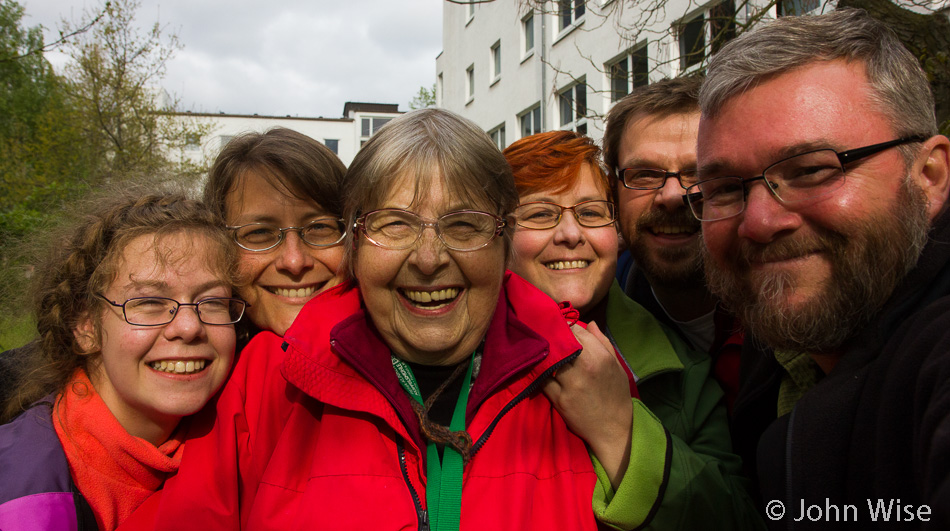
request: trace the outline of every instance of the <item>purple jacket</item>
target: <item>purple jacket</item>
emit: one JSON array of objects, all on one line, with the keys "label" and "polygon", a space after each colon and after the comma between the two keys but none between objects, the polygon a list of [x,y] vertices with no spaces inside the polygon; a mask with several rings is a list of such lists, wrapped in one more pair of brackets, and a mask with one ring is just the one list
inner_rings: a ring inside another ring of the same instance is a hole
[{"label": "purple jacket", "polygon": [[91,508],[76,488],[70,475],[66,457],[52,424],[51,415],[53,396],[49,396],[35,403],[26,411],[7,424],[0,426],[0,528],[4,531],[94,531],[98,529]]}]

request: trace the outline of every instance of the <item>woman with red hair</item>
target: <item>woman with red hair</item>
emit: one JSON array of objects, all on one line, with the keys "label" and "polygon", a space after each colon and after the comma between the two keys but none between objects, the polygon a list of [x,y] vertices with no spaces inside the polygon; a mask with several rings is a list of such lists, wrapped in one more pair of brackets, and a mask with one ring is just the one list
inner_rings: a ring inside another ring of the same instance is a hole
[{"label": "woman with red hair", "polygon": [[764,527],[741,475],[741,461],[732,451],[722,391],[711,377],[711,363],[707,355],[691,350],[681,339],[630,298],[614,280],[619,243],[611,180],[600,166],[600,149],[587,137],[570,131],[554,131],[526,137],[509,146],[504,153],[514,173],[520,203],[513,214],[517,223],[510,268],[557,301],[569,301],[593,334],[614,344],[636,381],[640,398],[632,398],[621,362],[615,357],[580,357],[568,368],[560,370],[543,389],[572,429],[588,443],[599,476],[593,506],[600,520],[622,529],[702,529],[712,525],[725,529],[754,529]]}]

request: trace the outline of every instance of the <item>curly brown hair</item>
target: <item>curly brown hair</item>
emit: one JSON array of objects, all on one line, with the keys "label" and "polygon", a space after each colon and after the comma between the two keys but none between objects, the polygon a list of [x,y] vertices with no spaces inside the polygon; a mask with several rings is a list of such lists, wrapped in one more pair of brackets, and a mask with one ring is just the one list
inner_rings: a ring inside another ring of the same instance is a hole
[{"label": "curly brown hair", "polygon": [[33,284],[33,310],[38,336],[21,356],[16,368],[16,383],[0,414],[0,420],[8,420],[45,395],[60,391],[77,368],[87,369],[98,356],[98,351],[85,351],[76,340],[73,329],[89,315],[95,325],[97,345],[99,334],[99,312],[94,311],[104,302],[95,295],[108,288],[114,279],[124,249],[135,238],[150,234],[157,238],[183,232],[196,236],[206,236],[213,244],[216,268],[232,287],[236,284],[237,253],[222,220],[203,204],[180,193],[156,193],[141,195],[131,191],[111,193],[108,199],[99,200],[94,208],[65,236],[53,239],[54,244],[40,263]]}]

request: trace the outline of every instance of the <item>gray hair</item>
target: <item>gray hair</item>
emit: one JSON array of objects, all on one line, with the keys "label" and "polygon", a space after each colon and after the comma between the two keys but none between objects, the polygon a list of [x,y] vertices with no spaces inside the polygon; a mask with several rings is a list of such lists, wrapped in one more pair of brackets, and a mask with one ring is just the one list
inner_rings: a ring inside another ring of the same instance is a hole
[{"label": "gray hair", "polygon": [[[424,197],[434,179],[443,179],[447,193],[483,210],[507,218],[519,202],[511,169],[503,155],[484,131],[471,121],[443,109],[420,109],[391,120],[360,149],[343,178],[343,216],[348,230],[344,268],[352,279],[357,235],[353,229],[356,219],[364,213],[381,207],[390,196],[402,177],[409,176],[414,180],[414,204]],[[514,228],[511,219],[503,234],[505,248],[509,249]]]},{"label": "gray hair", "polygon": [[[707,78],[700,91],[699,100],[703,117],[715,117],[727,101],[766,79],[815,62],[841,59],[863,62],[871,91],[871,100],[887,119],[897,136],[925,135],[932,136],[937,133],[934,100],[927,78],[916,58],[902,44],[892,30],[860,9],[843,9],[826,14],[811,16],[783,17],[741,35],[724,46],[711,60],[707,72]],[[901,146],[901,152],[909,163],[917,150],[912,146]]]},{"label": "gray hair", "polygon": [[636,89],[613,106],[606,117],[606,126],[603,140],[605,165],[612,176],[616,176],[619,169],[619,151],[625,129],[629,121],[637,117],[650,116],[662,118],[674,115],[699,113],[698,94],[703,77],[694,75],[679,78],[665,79]]}]

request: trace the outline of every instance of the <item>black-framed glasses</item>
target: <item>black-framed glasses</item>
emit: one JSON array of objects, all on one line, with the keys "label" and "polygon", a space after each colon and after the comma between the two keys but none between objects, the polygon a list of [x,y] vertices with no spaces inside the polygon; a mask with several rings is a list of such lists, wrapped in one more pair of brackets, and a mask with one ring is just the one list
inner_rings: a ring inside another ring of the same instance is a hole
[{"label": "black-framed glasses", "polygon": [[435,220],[424,218],[410,211],[402,209],[379,209],[367,213],[358,218],[354,225],[354,230],[363,232],[364,236],[373,244],[386,249],[399,250],[406,249],[414,245],[426,227],[432,227],[439,238],[447,248],[458,251],[473,251],[486,246],[502,232],[507,223],[505,219],[490,213],[472,210],[464,210],[447,213]]},{"label": "black-framed glasses", "polygon": [[229,226],[235,241],[240,247],[246,250],[256,252],[268,251],[278,246],[283,242],[285,233],[289,231],[295,231],[305,243],[313,247],[326,247],[335,245],[342,241],[345,234],[343,219],[338,218],[319,218],[302,227],[279,227],[266,223],[252,223],[239,226]]},{"label": "black-framed glasses", "polygon": [[809,151],[780,160],[770,165],[758,176],[744,179],[737,176],[724,176],[703,180],[689,187],[683,199],[697,218],[702,221],[714,221],[733,217],[744,211],[750,183],[761,180],[777,200],[784,204],[794,204],[821,198],[841,187],[845,181],[845,165],[903,144],[926,141],[926,136],[916,135],[840,152],[828,148]]},{"label": "black-framed glasses", "polygon": [[554,228],[559,224],[565,210],[571,211],[578,224],[585,227],[594,228],[607,226],[615,221],[615,208],[612,202],[605,200],[590,200],[580,202],[572,206],[563,206],[555,203],[544,201],[539,201],[524,203],[518,206],[514,212],[517,225],[528,229],[541,230]]},{"label": "black-framed glasses", "polygon": [[698,181],[696,169],[673,172],[662,169],[652,168],[626,168],[620,170],[619,177],[624,187],[629,189],[642,190],[657,190],[663,188],[668,178],[676,178],[681,187],[685,189],[694,184]]},{"label": "black-framed glasses", "polygon": [[170,298],[158,297],[141,297],[131,298],[120,304],[101,294],[95,294],[113,306],[122,308],[124,318],[127,323],[137,326],[161,326],[172,322],[182,306],[193,306],[201,323],[212,325],[227,325],[237,323],[242,318],[248,303],[240,299],[234,298],[214,297],[203,299],[195,303],[182,303]]}]

